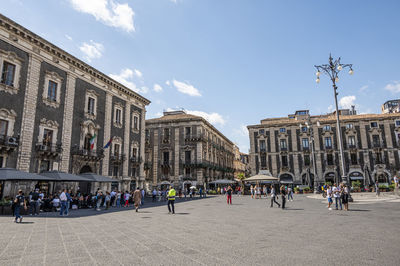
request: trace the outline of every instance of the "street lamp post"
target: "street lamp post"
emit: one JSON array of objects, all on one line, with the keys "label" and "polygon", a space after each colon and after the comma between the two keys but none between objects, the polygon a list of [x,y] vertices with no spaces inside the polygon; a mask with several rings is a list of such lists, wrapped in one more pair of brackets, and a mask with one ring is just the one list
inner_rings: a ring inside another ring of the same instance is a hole
[{"label": "street lamp post", "polygon": [[[317,181],[317,176],[316,163],[314,143],[314,137],[313,126],[310,118],[309,120],[305,122],[305,123],[307,127],[310,131],[310,137],[311,147],[312,157],[314,176],[314,180],[313,184],[314,188],[314,194],[316,194],[318,193],[317,186],[318,186]],[[317,126],[320,126],[320,124],[318,120],[317,122]],[[300,129],[302,127],[301,123],[300,125]]]},{"label": "street lamp post", "polygon": [[334,91],[335,105],[336,109],[337,131],[339,144],[341,161],[342,172],[342,176],[341,181],[346,184],[349,184],[345,171],[345,166],[344,157],[343,144],[340,124],[337,97],[338,93],[336,84],[339,80],[338,75],[340,71],[346,68],[349,68],[349,74],[352,75],[353,73],[352,64],[343,64],[340,62],[341,58],[334,60],[331,55],[330,55],[328,64],[318,65],[313,66],[317,69],[316,75],[317,77],[316,82],[319,83],[320,81],[320,76],[321,72],[325,73],[331,80]]}]

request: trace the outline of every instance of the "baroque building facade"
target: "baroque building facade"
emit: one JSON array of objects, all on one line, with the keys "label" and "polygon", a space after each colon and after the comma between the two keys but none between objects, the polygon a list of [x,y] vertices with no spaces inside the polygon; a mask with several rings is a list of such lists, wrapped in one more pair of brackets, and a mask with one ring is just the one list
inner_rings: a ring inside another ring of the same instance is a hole
[{"label": "baroque building facade", "polygon": [[[132,183],[144,183],[143,165],[136,158],[144,157],[145,127],[146,106],[151,102],[97,70],[0,14],[0,67],[1,71],[0,90],[0,167],[6,167],[34,173],[50,170],[56,170],[77,174],[89,172],[112,177],[126,189]],[[107,149],[102,149],[112,137],[112,145]]]},{"label": "baroque building facade", "polygon": [[207,121],[201,117],[189,114],[184,111],[174,111],[170,112],[165,112],[161,118],[150,119],[146,121],[145,156],[145,169],[146,181],[148,188],[170,183],[177,187],[202,186],[207,186],[208,182],[220,179],[233,179],[234,168],[233,167],[234,156],[233,149],[234,144]]},{"label": "baroque building facade", "polygon": [[[314,162],[312,152],[312,144],[314,143],[317,183],[322,184],[326,182],[338,182],[341,175],[340,157],[337,135],[336,117],[335,113],[310,117],[309,110],[303,110],[287,117],[262,119],[260,124],[248,126],[250,141],[250,165],[252,174],[264,173],[278,177],[282,183],[314,186]],[[388,184],[400,168],[399,154],[400,142],[400,114],[370,114],[356,115],[355,110],[340,110],[341,130],[343,139],[345,166],[345,174],[352,180],[358,180],[368,186],[377,180]]]},{"label": "baroque building facade", "polygon": [[244,175],[242,176],[247,177],[249,174],[249,164],[248,155],[244,153],[240,152],[239,147],[238,148],[235,144],[234,146],[234,178],[237,179],[238,179],[239,175]]}]

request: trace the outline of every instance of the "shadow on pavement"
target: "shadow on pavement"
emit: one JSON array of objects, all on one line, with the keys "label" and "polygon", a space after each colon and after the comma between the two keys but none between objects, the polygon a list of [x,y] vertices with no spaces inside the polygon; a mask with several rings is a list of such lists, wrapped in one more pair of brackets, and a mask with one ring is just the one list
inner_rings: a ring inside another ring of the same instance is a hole
[{"label": "shadow on pavement", "polygon": [[289,210],[300,211],[305,209],[301,209],[297,208],[298,209],[294,208],[285,208],[285,210]]},{"label": "shadow on pavement", "polygon": [[368,212],[372,210],[358,209],[349,209],[348,211],[363,212]]}]

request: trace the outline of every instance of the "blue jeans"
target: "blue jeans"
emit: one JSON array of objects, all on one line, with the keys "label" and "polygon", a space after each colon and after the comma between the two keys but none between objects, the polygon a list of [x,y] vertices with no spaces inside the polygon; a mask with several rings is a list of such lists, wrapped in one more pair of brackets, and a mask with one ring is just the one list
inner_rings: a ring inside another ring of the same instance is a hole
[{"label": "blue jeans", "polygon": [[66,213],[68,215],[70,207],[70,203],[72,203],[68,200],[67,202]]},{"label": "blue jeans", "polygon": [[120,198],[117,198],[116,203],[118,208],[119,207],[121,206],[121,202]]},{"label": "blue jeans", "polygon": [[14,213],[16,222],[18,218],[21,218],[20,211],[21,206],[19,205],[15,205]]},{"label": "blue jeans", "polygon": [[60,215],[63,215],[65,212],[66,216],[68,214],[67,209],[67,201],[61,201]]},{"label": "blue jeans", "polygon": [[335,201],[336,209],[338,209],[338,203],[339,201],[340,209],[342,209],[342,205],[341,198],[339,197],[335,197]]},{"label": "blue jeans", "polygon": [[39,214],[39,202],[37,201],[31,201],[30,204],[30,211],[31,215],[34,215]]}]

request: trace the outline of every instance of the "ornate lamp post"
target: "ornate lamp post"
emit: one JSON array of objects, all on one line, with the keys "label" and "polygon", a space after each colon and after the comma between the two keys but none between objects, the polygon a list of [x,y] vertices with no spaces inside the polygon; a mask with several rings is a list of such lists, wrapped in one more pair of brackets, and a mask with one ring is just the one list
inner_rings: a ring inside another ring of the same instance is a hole
[{"label": "ornate lamp post", "polygon": [[325,73],[331,80],[334,91],[335,105],[336,109],[337,131],[339,144],[341,161],[342,173],[341,181],[346,184],[349,184],[345,171],[345,164],[344,159],[343,144],[340,124],[337,97],[338,93],[336,84],[339,80],[338,74],[345,68],[349,68],[349,74],[352,75],[353,73],[352,64],[343,64],[340,62],[341,58],[334,60],[331,55],[330,55],[328,64],[318,65],[313,66],[317,69],[316,75],[317,77],[316,82],[319,83],[320,81],[320,76],[321,72]]},{"label": "ornate lamp post", "polygon": [[[307,118],[309,119],[305,122],[305,124],[307,128],[310,132],[310,136],[311,148],[312,158],[314,177],[313,183],[314,190],[314,194],[317,194],[318,192],[318,186],[316,164],[315,150],[314,139],[314,134],[313,125],[311,121],[311,118]],[[318,128],[320,126],[320,122],[318,121],[317,120],[317,124]],[[301,125],[300,123],[300,130],[303,126],[302,123]]]}]

